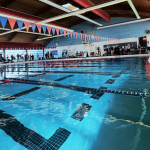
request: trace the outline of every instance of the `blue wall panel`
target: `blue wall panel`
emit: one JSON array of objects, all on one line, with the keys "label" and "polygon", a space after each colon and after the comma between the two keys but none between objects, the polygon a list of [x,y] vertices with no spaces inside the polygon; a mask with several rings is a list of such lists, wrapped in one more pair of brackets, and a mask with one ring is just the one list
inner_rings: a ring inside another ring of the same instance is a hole
[{"label": "blue wall panel", "polygon": [[[82,32],[80,31],[86,30],[87,32],[87,34],[89,34],[94,31],[95,31],[95,35],[98,36],[106,37],[111,38],[116,38],[121,39],[135,37],[146,36],[145,31],[145,30],[150,28],[150,22],[148,21],[144,21],[146,22],[142,22],[130,24],[124,25],[108,28],[97,30],[97,25],[93,26],[92,26],[90,22],[85,22],[81,24],[79,24],[71,28],[72,29],[76,32]],[[67,36],[65,37],[60,37],[56,38],[47,45],[49,47],[54,47],[56,43],[58,43],[60,47],[61,46],[73,45],[82,44],[82,43],[81,39],[77,39],[73,37],[73,38]],[[123,22],[135,20],[134,18],[122,18],[116,17],[111,19],[111,22],[108,22],[102,19],[98,19],[94,20],[96,21],[103,24],[104,26],[107,25]],[[96,42],[95,40],[94,42]]]}]

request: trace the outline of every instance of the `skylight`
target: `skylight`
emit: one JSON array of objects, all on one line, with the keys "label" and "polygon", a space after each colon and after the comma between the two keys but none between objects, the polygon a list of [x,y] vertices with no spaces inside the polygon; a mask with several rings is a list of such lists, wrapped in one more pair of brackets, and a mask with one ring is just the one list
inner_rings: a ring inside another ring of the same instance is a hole
[{"label": "skylight", "polygon": [[71,10],[72,11],[76,11],[80,9],[74,6],[69,3],[68,3],[64,5],[61,5],[67,9]]}]

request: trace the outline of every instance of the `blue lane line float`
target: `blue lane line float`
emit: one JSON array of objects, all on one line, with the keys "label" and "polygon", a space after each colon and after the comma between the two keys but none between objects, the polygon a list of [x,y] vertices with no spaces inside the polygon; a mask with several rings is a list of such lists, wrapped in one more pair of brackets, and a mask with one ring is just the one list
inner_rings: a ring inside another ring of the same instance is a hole
[{"label": "blue lane line float", "polygon": [[89,94],[94,94],[99,92],[104,93],[106,92],[107,93],[121,94],[124,95],[137,96],[146,97],[148,96],[147,93],[130,92],[126,91],[114,90],[110,90],[106,87],[100,87],[99,89],[93,88],[84,87],[69,85],[63,85],[56,83],[45,82],[37,81],[22,79],[18,79],[12,78],[14,79],[9,79],[5,80],[5,79],[0,80],[1,82],[10,83],[8,82],[21,83],[27,84],[42,85],[49,86],[60,87],[69,89],[77,91],[85,92]]}]

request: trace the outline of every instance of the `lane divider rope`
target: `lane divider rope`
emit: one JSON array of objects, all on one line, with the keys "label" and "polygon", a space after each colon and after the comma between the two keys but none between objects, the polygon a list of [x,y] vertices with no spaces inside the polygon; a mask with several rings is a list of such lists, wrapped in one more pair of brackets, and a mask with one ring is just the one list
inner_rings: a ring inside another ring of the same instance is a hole
[{"label": "lane divider rope", "polygon": [[8,83],[12,82],[17,83],[32,84],[41,85],[51,86],[58,87],[66,88],[74,90],[83,91],[89,94],[92,94],[100,92],[106,93],[104,92],[109,93],[120,94],[124,95],[137,96],[146,97],[148,96],[147,93],[130,92],[126,91],[114,90],[110,90],[107,88],[102,89],[102,88],[97,89],[95,88],[90,88],[77,86],[67,85],[63,85],[55,83],[50,83],[46,82],[36,81],[21,79],[1,79],[0,81],[3,82]]}]

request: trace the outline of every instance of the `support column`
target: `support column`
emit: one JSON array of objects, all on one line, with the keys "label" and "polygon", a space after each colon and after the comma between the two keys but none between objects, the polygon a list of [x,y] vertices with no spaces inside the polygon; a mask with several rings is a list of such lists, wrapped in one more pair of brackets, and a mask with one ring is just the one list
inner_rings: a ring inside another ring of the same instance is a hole
[{"label": "support column", "polygon": [[26,47],[26,54],[28,54],[28,49]]},{"label": "support column", "polygon": [[44,58],[44,46],[43,48],[43,60]]},{"label": "support column", "polygon": [[3,49],[3,55],[5,59],[5,49]]},{"label": "support column", "polygon": [[28,48],[26,48],[26,52],[27,60],[25,61],[28,61]]}]

